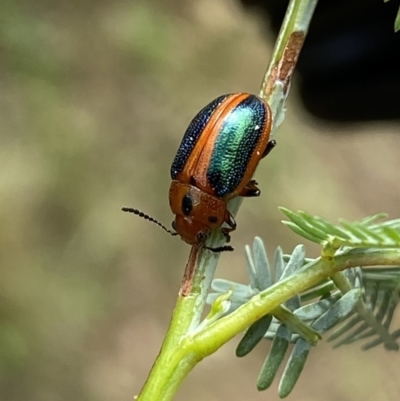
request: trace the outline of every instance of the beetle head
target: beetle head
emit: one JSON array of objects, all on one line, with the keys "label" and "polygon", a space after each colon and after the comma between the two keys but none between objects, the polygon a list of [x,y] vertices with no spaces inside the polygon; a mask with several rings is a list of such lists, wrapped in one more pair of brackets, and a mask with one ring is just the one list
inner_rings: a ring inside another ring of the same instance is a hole
[{"label": "beetle head", "polygon": [[176,181],[172,181],[169,195],[171,210],[176,216],[172,226],[185,242],[191,244],[204,243],[212,230],[221,226],[224,221],[226,209],[226,205],[224,201],[192,185],[183,183]]}]

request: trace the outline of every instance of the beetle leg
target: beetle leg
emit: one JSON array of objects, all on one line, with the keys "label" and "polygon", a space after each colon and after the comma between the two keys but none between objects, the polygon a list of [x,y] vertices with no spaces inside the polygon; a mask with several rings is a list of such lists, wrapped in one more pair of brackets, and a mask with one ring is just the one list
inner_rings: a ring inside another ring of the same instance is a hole
[{"label": "beetle leg", "polygon": [[263,158],[267,156],[270,152],[276,145],[277,144],[275,140],[270,140],[267,144],[267,146],[261,158]]},{"label": "beetle leg", "polygon": [[[251,180],[243,189],[238,195],[244,197],[255,197],[259,196],[261,192],[259,188],[256,186],[258,185],[256,181],[255,180]],[[271,150],[276,146],[276,141],[271,139],[268,143],[266,148],[262,156],[262,158],[263,158],[268,155]]]},{"label": "beetle leg", "polygon": [[234,231],[235,230],[237,225],[235,220],[231,214],[227,209],[225,213],[224,222],[230,227],[225,227],[221,228],[221,231],[225,237],[227,242],[230,242],[230,232]]},{"label": "beetle leg", "polygon": [[255,180],[251,180],[243,189],[238,195],[244,197],[255,197],[259,196],[261,192],[259,188],[257,187],[257,183]]}]

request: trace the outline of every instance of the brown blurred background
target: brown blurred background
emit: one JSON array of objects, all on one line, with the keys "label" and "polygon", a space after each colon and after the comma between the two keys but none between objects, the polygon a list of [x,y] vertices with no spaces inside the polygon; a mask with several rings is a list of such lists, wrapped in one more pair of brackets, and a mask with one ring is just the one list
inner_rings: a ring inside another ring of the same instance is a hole
[{"label": "brown blurred background", "polygon": [[[257,92],[270,56],[273,37],[268,45],[257,17],[244,12],[235,0],[212,1],[148,0],[82,2],[3,0],[0,4],[0,268],[0,399],[10,401],[90,401],[131,400],[141,387],[161,345],[176,298],[189,247],[141,219],[120,212],[121,205],[138,207],[169,225],[173,218],[168,207],[169,168],[186,126],[201,107],[220,94],[238,91]],[[398,183],[400,164],[398,126],[389,124],[327,125],[316,124],[299,105],[294,84],[288,105],[287,117],[276,138],[279,146],[261,163],[256,176],[262,190],[262,197],[244,201],[238,216],[238,228],[232,239],[237,252],[222,255],[216,276],[246,282],[243,248],[256,234],[263,237],[271,255],[278,244],[288,253],[300,240],[282,225],[278,205],[322,215],[335,221],[341,216],[351,220],[383,211],[398,218],[400,195]],[[315,349],[291,397],[298,400],[399,400],[399,354],[376,348],[364,354],[357,344],[333,351],[327,343]],[[245,359],[234,358],[235,340],[204,361],[189,375],[176,400],[277,400],[277,384],[266,393],[258,393],[254,384],[269,345],[266,341]],[[316,256],[319,249],[306,242],[309,256]]]}]

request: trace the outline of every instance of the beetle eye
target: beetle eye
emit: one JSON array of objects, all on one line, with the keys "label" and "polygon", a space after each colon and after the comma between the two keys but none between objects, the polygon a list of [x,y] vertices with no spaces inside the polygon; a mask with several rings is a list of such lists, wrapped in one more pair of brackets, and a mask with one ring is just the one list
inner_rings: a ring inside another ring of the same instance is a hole
[{"label": "beetle eye", "polygon": [[218,217],[216,216],[209,216],[208,219],[210,223],[216,223],[218,221]]},{"label": "beetle eye", "polygon": [[182,199],[182,211],[185,216],[189,215],[193,207],[192,200],[189,194],[186,194]]},{"label": "beetle eye", "polygon": [[175,230],[176,232],[176,221],[175,220],[171,222],[173,223],[171,224],[174,231]]}]

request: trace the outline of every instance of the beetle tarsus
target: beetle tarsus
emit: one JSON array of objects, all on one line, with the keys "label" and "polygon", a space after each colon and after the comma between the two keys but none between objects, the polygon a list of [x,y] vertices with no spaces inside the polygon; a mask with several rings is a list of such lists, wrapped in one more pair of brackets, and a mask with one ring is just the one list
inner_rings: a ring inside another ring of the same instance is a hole
[{"label": "beetle tarsus", "polygon": [[258,197],[261,193],[260,189],[257,187],[257,183],[255,180],[251,180],[243,189],[239,194],[239,196],[246,197]]},{"label": "beetle tarsus", "polygon": [[267,144],[266,148],[261,158],[263,158],[267,156],[270,152],[277,144],[275,140],[270,140]]}]

